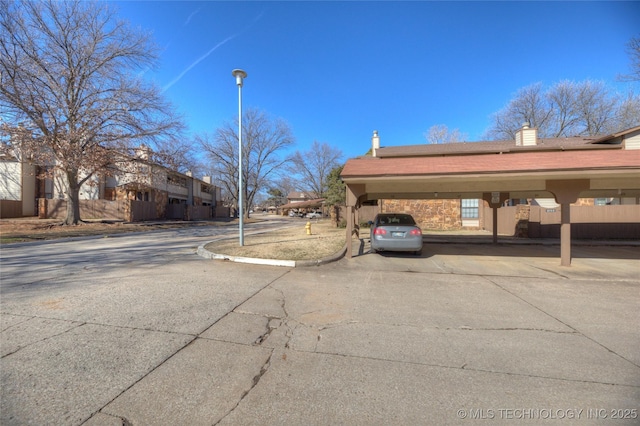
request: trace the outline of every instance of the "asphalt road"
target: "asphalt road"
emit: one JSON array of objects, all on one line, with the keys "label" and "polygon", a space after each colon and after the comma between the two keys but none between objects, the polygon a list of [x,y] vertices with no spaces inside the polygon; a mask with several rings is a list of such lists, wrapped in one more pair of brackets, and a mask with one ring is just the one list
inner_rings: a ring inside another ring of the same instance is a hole
[{"label": "asphalt road", "polygon": [[422,257],[365,254],[318,267],[296,269],[206,260],[194,254],[199,244],[238,229],[195,229],[98,239],[5,246],[1,252],[2,282],[0,305],[0,425],[177,425],[266,425],[482,424],[516,422],[527,424],[638,424],[640,416],[640,293],[638,247],[575,247],[573,267],[559,267],[557,247],[426,243]]},{"label": "asphalt road", "polygon": [[[31,290],[41,282],[51,282],[63,277],[81,274],[94,274],[101,271],[119,270],[124,271],[140,268],[150,268],[183,259],[196,252],[198,245],[219,238],[238,236],[238,226],[226,225],[224,226],[204,226],[111,235],[107,237],[89,237],[3,245],[0,255],[0,260],[2,279],[0,285],[5,292],[12,288],[27,285]],[[265,216],[268,220],[244,225],[245,235],[257,232],[263,232],[276,228],[300,225],[292,221]]]}]

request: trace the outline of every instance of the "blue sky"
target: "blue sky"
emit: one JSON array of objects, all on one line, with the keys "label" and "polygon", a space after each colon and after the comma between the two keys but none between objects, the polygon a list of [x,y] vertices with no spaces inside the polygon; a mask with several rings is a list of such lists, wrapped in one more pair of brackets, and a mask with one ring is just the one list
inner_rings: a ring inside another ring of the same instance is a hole
[{"label": "blue sky", "polygon": [[519,88],[539,81],[548,86],[563,79],[582,80],[589,78],[605,81],[624,91],[625,85],[615,82],[616,75],[629,71],[629,59],[624,47],[630,38],[640,34],[640,2],[355,2],[320,2],[116,1],[120,17],[151,32],[161,49],[160,67],[144,74],[165,90],[165,94],[185,118],[191,134],[215,130],[222,122],[236,117],[238,90],[230,71],[240,67],[248,73],[243,89],[243,106],[259,108],[290,123],[297,141],[295,149],[306,151],[315,139],[343,150],[345,160],[368,151],[373,129],[378,130],[383,147],[425,143],[424,134],[432,125],[443,124],[467,134],[472,141],[479,140],[490,124],[490,116],[502,108]]}]

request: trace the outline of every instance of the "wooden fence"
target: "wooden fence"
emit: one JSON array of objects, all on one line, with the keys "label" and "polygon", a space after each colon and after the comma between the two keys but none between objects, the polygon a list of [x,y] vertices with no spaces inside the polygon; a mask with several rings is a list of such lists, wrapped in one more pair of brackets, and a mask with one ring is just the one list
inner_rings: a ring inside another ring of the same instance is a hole
[{"label": "wooden fence", "polygon": [[[610,206],[571,206],[571,229],[572,239],[640,239],[640,205],[614,205]],[[561,215],[560,208],[548,209],[538,206],[531,206],[528,220],[517,220],[516,214],[518,207],[503,207],[498,209],[498,235],[521,236],[532,238],[560,238]],[[492,232],[492,209],[485,206],[484,215],[484,229]],[[520,233],[524,229],[524,233]]]},{"label": "wooden fence", "polygon": [[[120,220],[132,222],[169,219],[178,220],[203,220],[212,218],[212,206],[188,206],[184,204],[170,204],[164,210],[157,202],[131,200],[119,201],[97,200],[80,200],[80,215],[82,219],[97,219]],[[65,219],[66,215],[67,200],[51,199],[39,199],[39,218]],[[4,200],[2,207],[4,215]]]},{"label": "wooden fence", "polygon": [[154,220],[161,219],[161,214],[159,213],[158,204],[154,202],[148,201],[128,200],[122,202],[125,203],[125,214],[122,219],[129,222],[134,222]]},{"label": "wooden fence", "polygon": [[166,212],[167,219],[180,220],[204,220],[212,218],[212,206],[191,206],[184,204],[168,204]]},{"label": "wooden fence", "polygon": [[23,201],[7,200],[0,200],[0,218],[15,218],[23,216]]},{"label": "wooden fence", "polygon": [[[126,202],[119,201],[97,200],[80,200],[80,216],[84,219],[97,219],[120,220],[125,220]],[[39,218],[65,219],[66,215],[67,201],[58,199],[45,199],[41,198],[39,201]]]}]

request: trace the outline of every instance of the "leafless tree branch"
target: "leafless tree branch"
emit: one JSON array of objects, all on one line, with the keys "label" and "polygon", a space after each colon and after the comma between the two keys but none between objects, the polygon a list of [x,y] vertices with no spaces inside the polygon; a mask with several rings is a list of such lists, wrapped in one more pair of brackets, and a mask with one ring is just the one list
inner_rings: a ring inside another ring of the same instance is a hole
[{"label": "leafless tree branch", "polygon": [[135,146],[144,143],[151,146],[164,139],[176,139],[183,127],[182,122],[155,86],[146,84],[135,75],[141,69],[154,66],[157,52],[148,34],[135,31],[125,22],[118,20],[107,6],[95,2],[46,0],[42,1],[0,2],[0,104],[3,132],[11,135],[11,143],[28,153],[39,164],[52,166],[67,177],[68,208],[65,223],[74,224],[80,220],[78,197],[80,186],[96,173],[107,172],[114,152],[127,153]]},{"label": "leafless tree branch", "polygon": [[[282,155],[296,142],[288,124],[281,119],[271,117],[258,109],[247,109],[243,115],[242,157],[243,161],[243,192],[247,207],[252,206],[255,195],[259,192],[266,190],[271,182],[283,168],[290,158]],[[212,168],[221,179],[219,183],[232,199],[233,203],[237,205],[238,195],[238,125],[237,118],[232,121],[227,121],[212,134],[201,134],[196,137],[196,143],[206,152]],[[243,214],[248,218],[248,208]]]}]

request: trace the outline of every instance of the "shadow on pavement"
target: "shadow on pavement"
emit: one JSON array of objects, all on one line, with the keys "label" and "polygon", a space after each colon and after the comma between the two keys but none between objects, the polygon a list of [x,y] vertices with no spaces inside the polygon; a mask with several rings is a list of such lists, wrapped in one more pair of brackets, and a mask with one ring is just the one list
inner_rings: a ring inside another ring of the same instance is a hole
[{"label": "shadow on pavement", "polygon": [[[386,257],[419,258],[429,258],[436,255],[476,256],[523,257],[554,258],[560,258],[560,241],[551,239],[528,239],[509,237],[498,237],[498,244],[493,244],[492,236],[476,235],[425,236],[422,254],[418,256],[412,253],[394,252],[380,252],[375,254]],[[624,259],[633,260],[640,260],[640,241],[634,240],[615,240],[611,241],[595,240],[574,240],[572,244],[572,258]],[[354,257],[369,254],[374,254],[370,252],[370,242],[368,238],[364,238],[358,243],[354,241]]]}]

